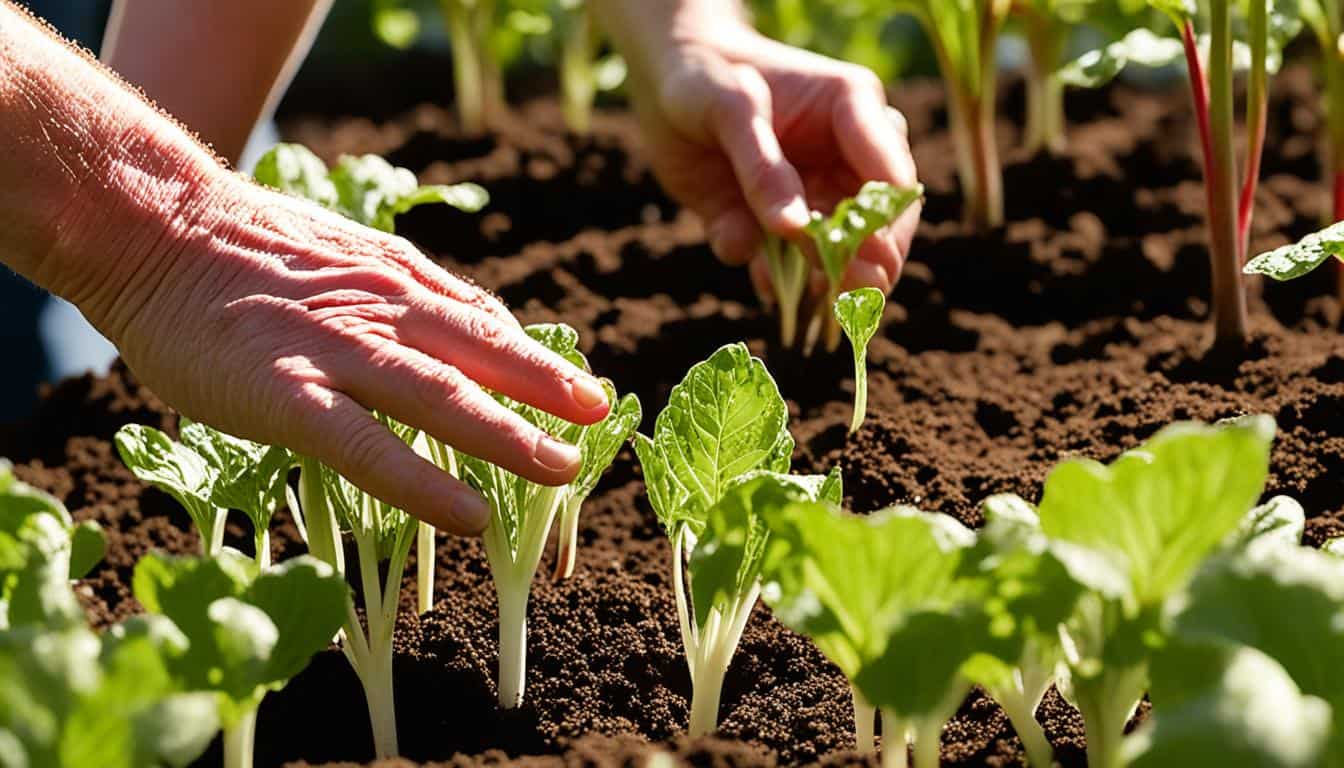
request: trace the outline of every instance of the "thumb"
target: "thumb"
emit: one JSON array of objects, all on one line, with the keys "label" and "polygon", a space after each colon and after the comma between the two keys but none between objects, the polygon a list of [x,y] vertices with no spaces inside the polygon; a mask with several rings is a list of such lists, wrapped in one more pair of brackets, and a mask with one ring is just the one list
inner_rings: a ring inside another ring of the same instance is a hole
[{"label": "thumb", "polygon": [[793,236],[807,224],[809,213],[800,176],[785,157],[774,130],[771,90],[759,71],[747,65],[734,65],[712,53],[686,63],[679,74],[671,79],[663,95],[664,108],[673,119],[700,132],[706,140],[717,144],[729,161],[744,198],[765,229],[782,236]]}]

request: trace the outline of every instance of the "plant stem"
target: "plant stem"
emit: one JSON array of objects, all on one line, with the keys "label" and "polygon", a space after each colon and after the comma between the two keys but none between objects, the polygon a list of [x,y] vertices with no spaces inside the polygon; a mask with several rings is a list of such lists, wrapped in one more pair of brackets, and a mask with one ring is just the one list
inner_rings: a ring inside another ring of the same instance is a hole
[{"label": "plant stem", "polygon": [[1214,348],[1227,349],[1242,347],[1246,337],[1245,297],[1241,285],[1236,213],[1237,198],[1233,177],[1235,166],[1232,144],[1232,125],[1233,119],[1231,25],[1227,0],[1211,0],[1209,5],[1211,41],[1208,80],[1204,77],[1192,21],[1186,20],[1182,33],[1203,154],[1212,281],[1212,304],[1215,335]]},{"label": "plant stem", "polygon": [[591,121],[596,92],[594,61],[596,54],[596,36],[589,11],[585,3],[573,13],[573,22],[563,41],[559,69],[564,118],[567,127],[575,134],[588,134],[591,130]]},{"label": "plant stem", "polygon": [[[1339,49],[1340,13],[1337,3],[1326,3],[1327,27],[1319,42],[1322,50],[1322,65],[1325,90],[1324,108],[1328,134],[1328,157],[1332,199],[1330,224],[1344,219],[1344,52]],[[1344,305],[1344,261],[1336,265],[1337,275],[1337,293],[1340,303]]]},{"label": "plant stem", "polygon": [[501,708],[512,709],[521,705],[525,688],[527,619],[527,605],[528,591],[526,586],[515,585],[496,589],[499,614],[499,642],[498,701]]},{"label": "plant stem", "polygon": [[1057,74],[1068,32],[1068,27],[1045,15],[1032,13],[1026,19],[1026,35],[1031,57],[1026,86],[1027,114],[1023,145],[1028,152],[1034,153],[1044,150],[1052,152],[1062,151],[1066,144],[1064,109],[1064,86]]},{"label": "plant stem", "polygon": [[984,232],[1001,225],[1004,219],[1001,172],[995,136],[995,98],[993,78],[992,38],[990,58],[983,65],[984,71],[975,74],[989,77],[977,90],[961,78],[954,64],[935,32],[932,36],[948,96],[949,115],[958,161],[958,173],[962,187],[964,204],[963,217],[969,226],[977,232]]},{"label": "plant stem", "polygon": [[318,461],[304,456],[300,461],[299,500],[306,527],[309,553],[330,565],[339,573],[345,574],[344,551],[341,540],[340,528],[335,518],[335,513],[322,485],[322,467]]},{"label": "plant stem", "polygon": [[862,753],[876,753],[875,725],[876,710],[851,683],[851,688],[855,726],[855,736],[856,750]]},{"label": "plant stem", "polygon": [[269,530],[263,527],[255,534],[256,560],[260,569],[264,571],[271,566],[271,556]]},{"label": "plant stem", "polygon": [[866,365],[866,355],[858,354],[855,358],[855,396],[849,433],[853,434],[859,431],[866,417],[867,397],[868,393],[867,388],[865,365]]},{"label": "plant stem", "polygon": [[995,690],[992,694],[1007,716],[1023,745],[1029,765],[1035,768],[1049,768],[1053,763],[1053,749],[1035,715],[1035,701],[1030,701],[1019,684],[1000,690]]},{"label": "plant stem", "polygon": [[366,698],[376,755],[379,760],[398,756],[399,752],[393,679],[391,644],[387,643],[387,653],[378,652],[371,655],[357,672]]},{"label": "plant stem", "polygon": [[796,341],[799,310],[807,279],[808,263],[796,246],[768,233],[765,237],[765,250],[779,315],[781,344],[786,347],[792,347]]},{"label": "plant stem", "polygon": [[480,2],[469,4],[463,0],[441,0],[440,4],[447,25],[453,62],[453,72],[456,106],[463,129],[471,134],[485,131],[488,114],[487,95],[487,69],[485,41],[478,33],[479,23],[476,18],[483,12]]},{"label": "plant stem", "polygon": [[[397,757],[398,750],[392,668],[393,655],[392,638],[395,627],[397,602],[395,592],[389,606],[379,582],[379,561],[374,543],[365,536],[356,536],[367,628],[367,653],[351,657],[364,689],[377,758]],[[399,585],[405,558],[404,553],[389,563],[389,581]],[[347,631],[360,632],[361,628],[357,625]]]},{"label": "plant stem", "polygon": [[1084,720],[1087,758],[1089,768],[1121,768],[1124,764],[1122,753],[1125,727],[1137,703],[1143,695],[1147,679],[1147,665],[1141,664],[1131,667],[1105,670],[1098,679],[1075,681],[1074,700]]},{"label": "plant stem", "polygon": [[227,520],[227,511],[222,509],[217,511],[212,526],[207,544],[206,540],[202,538],[203,554],[212,557],[217,556],[222,549]]},{"label": "plant stem", "polygon": [[573,498],[566,501],[560,514],[557,544],[557,556],[553,579],[557,581],[569,578],[573,575],[576,561],[578,528],[583,498]]},{"label": "plant stem", "polygon": [[1238,265],[1244,263],[1248,256],[1250,229],[1265,139],[1267,119],[1267,64],[1268,30],[1266,2],[1249,2],[1248,7],[1248,40],[1251,50],[1251,63],[1248,77],[1246,109],[1247,153],[1237,215],[1238,247]]},{"label": "plant stem", "polygon": [[908,768],[909,764],[908,746],[909,736],[909,729],[907,723],[893,712],[885,709],[880,711],[881,716],[883,736],[881,754],[881,768]]},{"label": "plant stem", "polygon": [[256,724],[258,709],[254,708],[238,716],[238,721],[230,728],[225,728],[223,734],[223,768],[252,768],[254,759],[254,751]]},{"label": "plant stem", "polygon": [[944,720],[936,717],[915,719],[913,730],[913,768],[938,768],[940,760],[941,736]]},{"label": "plant stem", "polygon": [[417,607],[420,614],[427,613],[433,607],[434,573],[434,568],[436,561],[435,528],[431,525],[421,521],[417,526]]}]

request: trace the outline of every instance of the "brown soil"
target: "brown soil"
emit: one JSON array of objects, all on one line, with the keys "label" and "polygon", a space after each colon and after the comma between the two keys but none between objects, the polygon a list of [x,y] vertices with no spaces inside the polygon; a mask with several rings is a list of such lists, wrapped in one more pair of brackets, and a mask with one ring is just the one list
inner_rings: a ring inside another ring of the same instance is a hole
[{"label": "brown soil", "polygon": [[[860,512],[903,501],[978,524],[977,502],[990,493],[1012,491],[1034,499],[1050,466],[1068,454],[1110,459],[1168,422],[1266,411],[1281,425],[1267,493],[1293,493],[1309,511],[1308,543],[1343,532],[1344,354],[1331,273],[1265,289],[1253,299],[1252,338],[1244,359],[1230,364],[1204,358],[1208,281],[1198,167],[1192,162],[1186,94],[1142,94],[1124,87],[1070,96],[1071,150],[1061,158],[1007,155],[1008,226],[989,237],[970,237],[960,229],[941,95],[930,84],[910,84],[894,96],[908,116],[929,198],[914,254],[870,350],[870,418],[858,435],[846,437],[853,383],[848,352],[805,362],[775,346],[773,321],[758,309],[744,274],[717,265],[696,223],[670,204],[629,149],[634,127],[626,114],[602,115],[591,142],[563,138],[554,107],[536,104],[490,139],[461,137],[444,111],[428,107],[386,124],[357,120],[292,123],[288,133],[330,159],[342,152],[380,152],[432,182],[474,178],[495,196],[488,215],[475,219],[435,206],[402,218],[401,230],[451,266],[499,292],[527,321],[564,320],[579,329],[595,369],[640,396],[652,418],[686,368],[725,342],[741,338],[766,359],[792,405],[798,470],[843,466],[850,505]],[[816,650],[757,608],[725,683],[718,737],[685,740],[689,687],[668,580],[669,548],[643,497],[639,471],[626,450],[584,510],[577,575],[565,583],[536,582],[531,600],[527,704],[507,714],[494,707],[495,601],[479,541],[441,538],[435,610],[413,616],[413,579],[407,578],[397,639],[396,682],[402,748],[408,759],[432,764],[635,765],[660,749],[698,765],[855,764],[847,685]],[[140,484],[121,466],[109,441],[119,424],[136,421],[174,427],[172,412],[122,369],[107,378],[71,380],[48,392],[34,417],[0,435],[0,452],[15,459],[21,477],[61,495],[79,519],[98,519],[109,531],[108,558],[78,587],[96,624],[105,625],[138,610],[127,586],[134,559],[151,548],[189,553],[197,544],[186,518],[167,497]],[[372,751],[360,689],[343,658],[332,649],[262,707],[257,765],[366,761]],[[1316,179],[1314,90],[1304,69],[1279,77],[1255,230],[1255,247],[1270,247],[1313,230],[1328,198]],[[956,766],[1018,764],[1018,742],[998,707],[976,693],[944,731],[943,761]],[[1064,766],[1084,765],[1081,721],[1053,692],[1039,714]],[[304,550],[283,513],[272,539],[277,559]],[[1005,119],[1020,115],[1020,88],[1005,93]],[[248,548],[249,532],[235,523],[230,543]],[[1016,143],[1015,123],[1004,120],[1001,145]]]}]

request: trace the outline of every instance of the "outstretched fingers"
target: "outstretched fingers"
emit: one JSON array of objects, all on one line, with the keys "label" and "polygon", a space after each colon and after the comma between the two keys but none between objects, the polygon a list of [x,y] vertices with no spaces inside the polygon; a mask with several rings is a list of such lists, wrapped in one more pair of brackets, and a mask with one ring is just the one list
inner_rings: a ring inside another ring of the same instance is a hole
[{"label": "outstretched fingers", "polygon": [[477,535],[488,525],[491,512],[485,501],[469,487],[416,454],[414,450],[384,426],[366,409],[347,395],[316,384],[307,384],[297,401],[292,446],[301,453],[314,457],[369,494],[441,529],[460,535]]}]

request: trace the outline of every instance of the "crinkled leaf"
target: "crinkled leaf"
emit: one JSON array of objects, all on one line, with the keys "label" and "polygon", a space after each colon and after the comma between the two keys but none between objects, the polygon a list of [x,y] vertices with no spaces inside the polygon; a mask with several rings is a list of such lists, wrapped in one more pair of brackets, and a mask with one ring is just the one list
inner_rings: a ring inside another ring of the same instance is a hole
[{"label": "crinkled leaf", "polygon": [[338,198],[336,188],[329,179],[326,165],[307,148],[297,144],[282,143],[275,146],[261,157],[254,168],[253,175],[257,181],[292,196],[309,200],[329,208],[335,206]]},{"label": "crinkled leaf", "polygon": [[572,498],[585,498],[595,488],[600,477],[609,467],[622,446],[633,436],[642,419],[641,403],[636,395],[628,394],[618,399],[614,388],[609,381],[603,379],[602,383],[608,399],[612,405],[607,416],[600,423],[584,428],[578,444],[582,453],[582,466],[576,478],[570,483],[569,494]]},{"label": "crinkled leaf", "polygon": [[528,336],[539,342],[548,349],[582,370],[590,371],[586,357],[578,350],[579,338],[577,331],[567,324],[559,323],[528,324],[524,329]]},{"label": "crinkled leaf", "polygon": [[404,168],[395,167],[379,156],[370,154],[361,156],[343,156],[328,176],[337,193],[335,209],[357,222],[388,232],[395,231],[395,216],[419,205],[431,203],[445,203],[469,212],[477,211],[488,202],[488,193],[476,184],[420,187],[415,174]]},{"label": "crinkled leaf", "polygon": [[[1265,483],[1275,423],[1268,416],[1253,416],[1213,425],[1186,423],[1169,426],[1140,446],[1106,465],[1087,460],[1069,460],[1058,465],[1047,478],[1039,513],[1043,532],[1054,540],[1098,554],[1113,570],[1125,575],[1128,601],[1139,606],[1156,606],[1184,585],[1195,569],[1238,526],[1259,495]],[[1071,567],[1074,577],[1099,589],[1108,586],[1094,579],[1109,575]]]},{"label": "crinkled leaf", "polygon": [[877,329],[885,304],[885,297],[882,291],[876,288],[866,287],[843,293],[839,297],[834,308],[836,318],[853,347],[857,366],[861,366],[867,346]]},{"label": "crinkled leaf", "polygon": [[213,468],[213,481],[210,500],[217,507],[240,510],[248,516],[257,530],[266,529],[276,509],[284,502],[287,474],[294,461],[291,454],[281,446],[268,446],[230,435],[203,424],[183,419],[180,428],[183,443]]},{"label": "crinkled leaf", "polygon": [[1124,742],[1124,763],[1135,768],[1185,768],[1189,766],[1256,766],[1260,768],[1306,768],[1322,765],[1331,728],[1331,707],[1321,699],[1303,694],[1281,665],[1267,655],[1246,647],[1190,646],[1176,644],[1157,654],[1153,663],[1153,714]]},{"label": "crinkled leaf", "polygon": [[815,243],[822,266],[831,284],[837,286],[862,243],[874,233],[893,222],[911,205],[923,196],[923,187],[917,184],[907,188],[899,187],[883,182],[871,181],[864,184],[859,193],[840,202],[829,217],[814,212],[807,228]]},{"label": "crinkled leaf", "polygon": [[[69,580],[83,574],[72,574],[72,565],[85,566],[92,553],[90,537],[97,528],[91,524],[75,528],[63,504],[54,497],[16,479],[8,462],[0,460],[0,629],[33,624],[54,627],[76,626],[84,623],[83,612],[69,586]],[[80,551],[77,563],[72,556],[76,529],[80,531]]]},{"label": "crinkled leaf", "polygon": [[152,485],[171,496],[186,510],[202,536],[209,538],[216,516],[222,512],[212,500],[212,493],[218,477],[218,470],[191,447],[173,440],[160,430],[140,424],[129,424],[120,428],[115,435],[114,441],[123,462],[137,478]]},{"label": "crinkled leaf", "polygon": [[1258,255],[1247,262],[1242,269],[1245,274],[1262,274],[1279,281],[1290,280],[1310,272],[1332,257],[1344,260],[1344,222],[1340,222],[1303,238],[1296,243],[1284,246]]},{"label": "crinkled leaf", "polygon": [[747,593],[760,578],[760,562],[769,533],[758,510],[767,507],[780,507],[794,501],[818,501],[823,489],[829,496],[838,490],[838,480],[832,481],[832,475],[794,476],[759,470],[744,476],[733,484],[709,511],[690,561],[690,579],[697,626],[703,626],[713,608],[727,605],[733,598]]},{"label": "crinkled leaf", "polygon": [[637,432],[633,442],[643,475],[648,499],[661,525],[668,531],[673,531],[678,525],[690,525],[697,535],[702,529],[693,516],[687,514],[687,491],[675,478],[665,456],[652,439]]},{"label": "crinkled leaf", "polygon": [[704,515],[719,500],[735,478],[755,469],[785,469],[793,444],[787,429],[787,408],[772,377],[761,360],[753,358],[742,343],[723,346],[708,359],[692,367],[682,381],[672,389],[667,407],[657,417],[653,440],[674,479],[687,493],[685,513],[703,521]]}]

